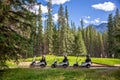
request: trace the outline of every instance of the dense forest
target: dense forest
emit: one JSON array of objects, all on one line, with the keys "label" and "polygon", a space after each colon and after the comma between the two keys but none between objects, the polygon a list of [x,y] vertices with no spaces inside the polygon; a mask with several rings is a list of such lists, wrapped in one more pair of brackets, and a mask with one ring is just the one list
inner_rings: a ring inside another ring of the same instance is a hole
[{"label": "dense forest", "polygon": [[[47,12],[46,17],[47,18],[43,23],[42,19],[43,15],[42,16],[41,4],[36,3],[36,1],[32,0],[0,0],[0,66],[5,64],[6,60],[14,60],[16,61],[20,58],[24,58],[36,56],[39,56],[43,54],[51,54],[58,55],[65,54],[69,55],[84,54],[88,54],[93,57],[113,57],[120,58],[120,14],[118,9],[116,9],[116,11],[115,15],[110,14],[108,17],[108,29],[106,32],[102,33],[98,32],[95,28],[90,25],[85,28],[84,27],[84,23],[82,19],[81,19],[79,27],[75,25],[74,21],[70,22],[69,18],[68,7],[63,7],[63,5],[60,5],[58,12],[58,20],[56,23],[53,21],[52,8],[52,4],[51,0],[47,3],[48,14]],[[35,5],[39,5],[39,13],[37,14],[33,12],[32,12],[28,9],[33,9],[34,4]],[[26,9],[25,5],[26,6],[28,7]],[[44,25],[42,24],[45,23]]]}]

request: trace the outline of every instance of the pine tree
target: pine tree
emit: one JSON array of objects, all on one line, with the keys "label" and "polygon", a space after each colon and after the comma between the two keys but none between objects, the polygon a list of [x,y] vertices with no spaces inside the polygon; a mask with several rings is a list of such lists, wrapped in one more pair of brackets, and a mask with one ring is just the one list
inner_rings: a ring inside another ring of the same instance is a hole
[{"label": "pine tree", "polygon": [[113,56],[111,55],[114,54],[114,50],[112,49],[114,49],[114,45],[113,32],[113,18],[112,14],[109,15],[108,24],[108,47],[109,57]]},{"label": "pine tree", "polygon": [[[33,13],[32,13],[26,9],[23,5],[31,4],[35,3],[31,0],[32,1],[26,0],[27,1],[21,0],[23,1],[19,0],[9,0],[9,2],[8,0],[4,0],[2,1],[0,0],[0,34],[1,34],[0,39],[0,45],[1,49],[0,54],[0,67],[1,69],[1,65],[5,64],[6,60],[12,60],[10,59],[17,61],[21,57],[19,56],[23,57],[27,57],[32,54],[31,49],[31,47],[29,47],[33,44],[31,44],[31,40],[30,35],[32,26],[31,21],[32,20],[34,16]],[[8,1],[7,3],[6,1]]]},{"label": "pine tree", "polygon": [[65,19],[64,10],[62,5],[60,5],[60,8],[58,12],[58,22],[59,36],[59,53],[63,53],[62,54],[66,52],[66,43],[65,45],[66,38],[66,34],[65,36],[66,30],[66,29],[65,25],[66,27],[65,23]]},{"label": "pine tree", "polygon": [[74,53],[77,54],[86,54],[86,48],[83,40],[81,31],[79,30],[76,34],[75,36],[74,45],[73,44],[74,48]]},{"label": "pine tree", "polygon": [[108,53],[108,40],[107,42],[108,38],[108,35],[106,31],[103,35],[103,43],[104,49],[104,53],[103,57],[107,57]]},{"label": "pine tree", "polygon": [[113,31],[112,35],[113,33],[114,44],[113,49],[114,47],[114,53],[115,57],[119,57],[120,59],[120,14],[118,9],[116,9],[116,13],[114,19],[114,27]]},{"label": "pine tree", "polygon": [[90,27],[87,27],[86,30],[86,48],[88,53],[86,54],[90,54]]},{"label": "pine tree", "polygon": [[69,17],[68,13],[68,9],[66,5],[65,10],[65,16],[67,27],[69,27],[69,22],[68,24],[69,18],[67,17]]},{"label": "pine tree", "polygon": [[43,37],[44,35],[43,40],[43,46],[44,50],[43,48],[43,53],[46,54],[48,53],[48,48],[47,44],[48,46],[47,41],[48,41],[47,38],[48,34],[46,33],[48,33],[47,24],[47,18],[44,22],[44,30]]},{"label": "pine tree", "polygon": [[93,31],[92,35],[93,33],[93,45],[92,50],[93,48],[93,54],[90,56],[97,57],[97,53],[99,52],[98,49],[98,42],[97,37],[98,37],[96,29],[94,27]]},{"label": "pine tree", "polygon": [[83,20],[82,18],[80,22],[81,24],[81,28],[83,31],[84,24]]},{"label": "pine tree", "polygon": [[48,53],[52,53],[53,51],[52,52],[53,46],[53,23],[51,11],[52,9],[52,4],[51,0],[49,0],[48,3],[47,7],[48,9],[48,13],[47,26],[47,38],[46,36],[47,40],[48,52]]},{"label": "pine tree", "polygon": [[58,38],[58,32],[57,27],[54,23],[53,28],[53,53],[56,55],[58,52],[59,47],[58,42],[59,41]]},{"label": "pine tree", "polygon": [[[82,30],[84,31],[83,34],[84,38],[83,39],[85,43],[86,48],[87,50],[86,49],[87,54],[89,54],[94,57],[100,57],[101,55],[105,56],[105,54],[103,40],[102,34],[96,31],[96,29],[91,26],[93,25],[89,25],[86,29]],[[105,36],[105,38],[106,38],[106,37]]]},{"label": "pine tree", "polygon": [[99,52],[98,53],[98,57],[103,57],[104,53],[103,49],[104,50],[103,42],[102,39],[103,41],[101,33],[98,32],[98,46]]},{"label": "pine tree", "polygon": [[65,44],[66,52],[67,54],[71,54],[72,50],[71,52],[71,44],[72,46],[71,41],[72,40],[71,37],[72,37],[69,24],[68,21],[69,23],[69,18],[68,9],[66,5],[65,10],[65,17],[66,21],[65,26]]},{"label": "pine tree", "polygon": [[89,27],[90,32],[89,33],[89,41],[90,39],[89,44],[89,51],[90,55],[93,55],[93,50],[94,44],[93,39],[94,41],[94,36],[92,35],[94,35],[93,31],[94,31],[91,25]]},{"label": "pine tree", "polygon": [[40,3],[39,8],[38,21],[38,54],[43,54],[43,31],[42,28],[43,30],[42,23],[42,14],[41,5]]}]

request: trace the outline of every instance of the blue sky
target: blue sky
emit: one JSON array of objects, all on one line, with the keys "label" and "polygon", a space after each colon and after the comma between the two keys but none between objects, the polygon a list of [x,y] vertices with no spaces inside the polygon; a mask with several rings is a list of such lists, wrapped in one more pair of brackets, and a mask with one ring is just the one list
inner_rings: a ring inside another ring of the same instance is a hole
[{"label": "blue sky", "polygon": [[[68,7],[69,17],[69,21],[71,21],[71,20],[77,24],[75,25],[80,25],[80,19],[82,18],[84,21],[84,25],[87,26],[89,24],[95,24],[97,25],[103,22],[106,22],[108,18],[108,16],[111,12],[112,13],[114,14],[117,7],[120,11],[120,0],[52,0],[53,6],[52,4],[53,8],[53,12],[52,12],[54,17],[54,21],[56,21],[58,17],[57,18],[57,14],[59,7],[60,4],[63,4],[64,8],[66,6]],[[43,14],[47,12],[47,6],[46,8],[47,0],[37,0],[37,1],[42,3],[42,8]],[[43,20],[45,19],[44,17]]]}]

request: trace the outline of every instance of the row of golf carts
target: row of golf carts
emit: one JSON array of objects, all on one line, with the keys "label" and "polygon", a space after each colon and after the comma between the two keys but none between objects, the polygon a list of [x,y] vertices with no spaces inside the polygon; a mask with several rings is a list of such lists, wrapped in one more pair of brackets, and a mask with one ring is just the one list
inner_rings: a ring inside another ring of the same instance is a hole
[{"label": "row of golf carts", "polygon": [[[78,55],[76,58],[76,61],[73,65],[73,67],[83,67],[90,68],[92,63],[91,64],[91,60],[89,56],[87,55],[86,54],[86,59],[84,63],[83,61],[80,65],[78,62],[82,59],[78,59]],[[62,62],[58,63],[57,60],[54,61],[51,66],[53,68],[61,67],[66,68],[69,66],[69,62],[66,55],[65,57],[64,55],[64,58]],[[41,67],[42,68],[47,66],[47,63],[45,59],[45,56],[42,56],[42,60],[41,58],[40,62],[36,62],[35,60],[35,56],[33,61],[30,65],[30,67]]]}]

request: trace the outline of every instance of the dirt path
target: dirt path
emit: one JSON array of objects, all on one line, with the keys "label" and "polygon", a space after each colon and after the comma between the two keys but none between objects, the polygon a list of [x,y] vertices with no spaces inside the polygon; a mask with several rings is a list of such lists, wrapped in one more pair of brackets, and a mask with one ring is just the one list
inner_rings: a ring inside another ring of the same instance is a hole
[{"label": "dirt path", "polygon": [[30,62],[20,62],[18,65],[18,67],[24,68],[25,66],[25,68],[30,67],[28,66],[32,63]]}]

